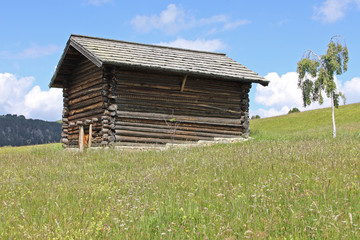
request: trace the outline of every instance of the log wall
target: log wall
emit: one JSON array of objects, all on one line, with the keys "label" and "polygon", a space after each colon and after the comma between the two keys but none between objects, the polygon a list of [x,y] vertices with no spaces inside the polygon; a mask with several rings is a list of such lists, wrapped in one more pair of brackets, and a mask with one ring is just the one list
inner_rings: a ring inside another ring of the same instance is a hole
[{"label": "log wall", "polygon": [[[244,83],[193,77],[194,76],[169,75],[161,73],[142,73],[106,66],[100,69],[84,57],[80,57],[67,80],[63,82],[63,94],[64,100],[62,141],[65,146],[74,147],[79,147],[79,138],[80,126],[84,126],[84,141],[90,138],[92,146],[132,145],[179,143],[202,140],[212,140],[217,137],[223,138],[247,136],[249,123],[248,118],[249,101],[248,94],[252,83]],[[89,134],[90,124],[92,128],[91,138]]]},{"label": "log wall", "polygon": [[200,78],[149,73],[138,73],[117,69],[112,71],[112,79],[111,88],[114,94],[112,105],[112,111],[116,121],[111,123],[115,129],[112,133],[118,146],[119,145],[152,144],[181,143],[185,141],[212,140],[216,137],[231,137],[248,136],[248,116],[249,101],[248,94],[252,83],[242,83]]},{"label": "log wall", "polygon": [[77,61],[77,65],[64,83],[63,94],[64,105],[63,114],[63,125],[62,142],[65,146],[75,147],[79,147],[79,126],[84,126],[85,140],[89,139],[89,135],[90,123],[92,126],[92,146],[100,146],[103,139],[101,116],[104,114],[104,107],[102,93],[103,86],[102,81],[103,70],[97,67],[87,59],[84,57],[80,57]]}]

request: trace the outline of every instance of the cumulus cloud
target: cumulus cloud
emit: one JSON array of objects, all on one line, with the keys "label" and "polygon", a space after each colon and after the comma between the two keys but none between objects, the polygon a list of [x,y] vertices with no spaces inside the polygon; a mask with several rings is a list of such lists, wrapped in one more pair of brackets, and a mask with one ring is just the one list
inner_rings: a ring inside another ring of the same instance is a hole
[{"label": "cumulus cloud", "polygon": [[357,5],[358,8],[360,8],[360,0],[325,0],[320,7],[314,7],[314,13],[313,18],[316,20],[321,20],[327,23],[331,23],[335,22],[343,17],[348,9],[349,9],[351,5]]},{"label": "cumulus cloud", "polygon": [[60,120],[62,111],[62,90],[58,89],[52,88],[47,91],[42,91],[39,86],[35,86],[24,96],[24,103],[25,109],[29,110],[28,115],[36,118],[45,119]]},{"label": "cumulus cloud", "polygon": [[[330,99],[325,97],[323,105],[317,103],[313,103],[305,108],[303,107],[302,94],[297,85],[298,80],[298,76],[296,72],[289,72],[281,76],[274,72],[266,75],[265,78],[270,81],[268,87],[264,87],[259,85],[256,87],[255,98],[255,102],[263,106],[251,112],[252,115],[259,115],[262,117],[269,117],[278,115],[287,114],[289,110],[295,107],[302,111],[320,108],[329,107],[331,106]],[[339,90],[344,93],[347,99],[347,103],[353,103],[360,102],[360,78],[356,77],[349,81],[346,81],[342,83],[335,79]]]},{"label": "cumulus cloud", "polygon": [[340,89],[345,95],[347,104],[348,103],[355,103],[360,102],[360,77],[356,77],[348,81],[346,81],[340,88]]},{"label": "cumulus cloud", "polygon": [[22,51],[14,53],[10,51],[0,51],[0,57],[10,59],[33,59],[41,57],[52,54],[58,50],[60,48],[56,45],[52,44],[45,46],[40,46],[36,44],[31,44],[33,45],[29,48],[25,49]]},{"label": "cumulus cloud", "polygon": [[170,42],[162,42],[158,43],[158,45],[181,48],[197,50],[206,51],[217,51],[226,48],[226,46],[222,41],[218,39],[208,40],[198,39],[193,41],[191,40],[187,40],[182,38],[178,38],[177,40]]},{"label": "cumulus cloud", "polygon": [[33,83],[34,79],[33,77],[25,77],[18,79],[15,75],[8,73],[0,73],[0,109],[2,113],[11,112],[11,109],[16,108],[16,106],[18,102],[17,100],[21,99],[28,91]]},{"label": "cumulus cloud", "polygon": [[291,105],[298,106],[302,104],[301,95],[301,90],[298,88],[297,83],[298,76],[296,72],[289,72],[285,74],[280,77],[276,72],[271,72],[273,73],[269,73],[264,77],[271,82],[268,87],[264,87],[258,84],[256,88],[255,101],[258,103],[267,107],[273,106],[278,107],[282,106],[286,103],[291,106]]},{"label": "cumulus cloud", "polygon": [[28,118],[42,119],[47,120],[57,120],[61,119],[62,105],[62,89],[51,89],[47,91],[42,91],[39,86],[32,87],[34,81],[34,77],[25,77],[19,78],[13,74],[9,73],[0,73],[0,114],[14,114],[23,115]]},{"label": "cumulus cloud", "polygon": [[[164,32],[168,34],[173,34],[178,32],[182,30],[190,29],[196,27],[207,25],[222,24],[221,30],[231,30],[235,29],[240,26],[251,23],[249,20],[238,20],[232,21],[228,16],[224,15],[218,15],[212,16],[208,18],[202,18],[198,19],[190,13],[184,11],[182,7],[174,4],[169,4],[166,9],[159,13],[161,14],[148,16],[144,15],[137,15],[131,20],[131,24],[140,32],[148,32],[154,30],[159,30]],[[211,28],[215,29],[214,27]]]},{"label": "cumulus cloud", "polygon": [[180,7],[178,7],[174,4],[169,4],[166,9],[162,11],[159,15],[143,16],[145,15],[137,15],[131,20],[131,24],[133,24],[136,29],[141,32],[148,32],[152,30],[157,29],[163,31],[167,33],[174,33],[179,31],[180,29],[188,27],[189,22],[194,20],[188,17]]}]

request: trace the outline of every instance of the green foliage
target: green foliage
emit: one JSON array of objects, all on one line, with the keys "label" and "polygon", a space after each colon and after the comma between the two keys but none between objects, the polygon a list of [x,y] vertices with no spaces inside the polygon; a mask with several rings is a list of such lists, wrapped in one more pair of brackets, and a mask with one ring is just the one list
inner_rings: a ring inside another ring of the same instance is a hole
[{"label": "green foliage", "polygon": [[253,119],[259,119],[262,118],[258,115],[254,115],[250,118]]},{"label": "green foliage", "polygon": [[339,125],[340,136],[336,140],[325,137],[327,125],[325,118],[330,109],[324,109],[271,118],[251,120],[251,128],[257,134],[252,134],[253,139],[244,143],[215,145],[210,147],[197,147],[164,151],[141,151],[89,150],[82,153],[60,150],[61,144],[26,147],[0,148],[0,239],[212,239],[360,239],[360,214],[359,210],[360,174],[358,147],[360,143],[360,103],[339,107],[345,121]]},{"label": "green foliage", "polygon": [[339,96],[342,98],[344,106],[346,103],[346,96],[341,92],[339,92]]},{"label": "green foliage", "polygon": [[301,111],[299,109],[295,107],[296,108],[294,108],[290,110],[289,110],[288,114],[292,113],[296,113]]},{"label": "green foliage", "polygon": [[49,143],[60,142],[61,133],[62,129],[61,124],[54,122],[50,122],[39,120],[27,119],[21,115],[20,116],[8,114],[4,116],[0,116],[0,146],[14,146],[31,145]]},{"label": "green foliage", "polygon": [[326,93],[327,97],[331,97],[332,94],[335,107],[339,107],[339,101],[340,93],[336,93],[337,89],[334,79],[334,75],[340,75],[347,71],[347,64],[349,59],[347,45],[340,42],[341,38],[338,36],[334,36],[328,45],[328,49],[326,54],[319,56],[309,49],[303,58],[297,63],[297,72],[299,75],[298,85],[302,92],[304,108],[314,102],[324,103],[323,102],[322,90]]},{"label": "green foliage", "polygon": [[304,79],[307,73],[311,75],[309,76],[316,77],[317,75],[318,69],[320,65],[320,64],[318,61],[309,59],[310,58],[304,58],[299,61],[298,64],[298,71],[299,77],[300,79]]}]

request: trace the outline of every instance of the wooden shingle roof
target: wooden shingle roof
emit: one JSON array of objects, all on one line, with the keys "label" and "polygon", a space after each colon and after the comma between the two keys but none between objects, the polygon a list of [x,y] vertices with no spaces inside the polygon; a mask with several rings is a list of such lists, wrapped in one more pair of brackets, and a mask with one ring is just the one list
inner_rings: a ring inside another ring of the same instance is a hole
[{"label": "wooden shingle roof", "polygon": [[64,63],[65,58],[66,60],[70,48],[75,49],[99,67],[106,65],[114,65],[132,68],[154,70],[187,75],[195,75],[228,80],[259,83],[265,86],[270,82],[254,72],[228,57],[225,54],[184,49],[144,44],[115,40],[77,35],[71,35],[61,59],[59,63],[49,86],[52,87],[62,87],[61,76],[67,70],[62,70]]}]

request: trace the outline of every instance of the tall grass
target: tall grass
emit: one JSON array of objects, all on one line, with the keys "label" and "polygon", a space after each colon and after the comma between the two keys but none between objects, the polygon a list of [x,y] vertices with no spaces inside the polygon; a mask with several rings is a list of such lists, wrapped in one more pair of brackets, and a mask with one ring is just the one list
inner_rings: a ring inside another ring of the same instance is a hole
[{"label": "tall grass", "polygon": [[[327,138],[332,136],[332,131],[331,108],[320,109],[290,114],[264,119],[257,119],[251,120],[251,136],[255,138],[273,139],[308,138]],[[349,136],[358,137],[360,133],[359,131],[360,119],[360,103],[351,104],[335,108],[335,113],[337,129],[337,134],[341,136]]]},{"label": "tall grass", "polygon": [[[196,147],[185,149],[173,149],[161,152],[155,151],[134,152],[109,150],[89,151],[82,153],[63,151],[58,144],[30,147],[0,149],[0,239],[50,239],[239,239],[250,238],[319,239],[360,238],[360,203],[359,199],[360,185],[360,126],[358,116],[344,124],[338,122],[340,136],[333,140],[324,123],[313,127],[311,132],[304,126],[303,131],[298,129],[304,119],[300,113],[293,129],[286,129],[286,117],[292,118],[295,114],[280,118],[260,119],[251,123],[254,139],[244,143],[215,145],[210,147]],[[309,127],[318,124],[308,119]]]}]

